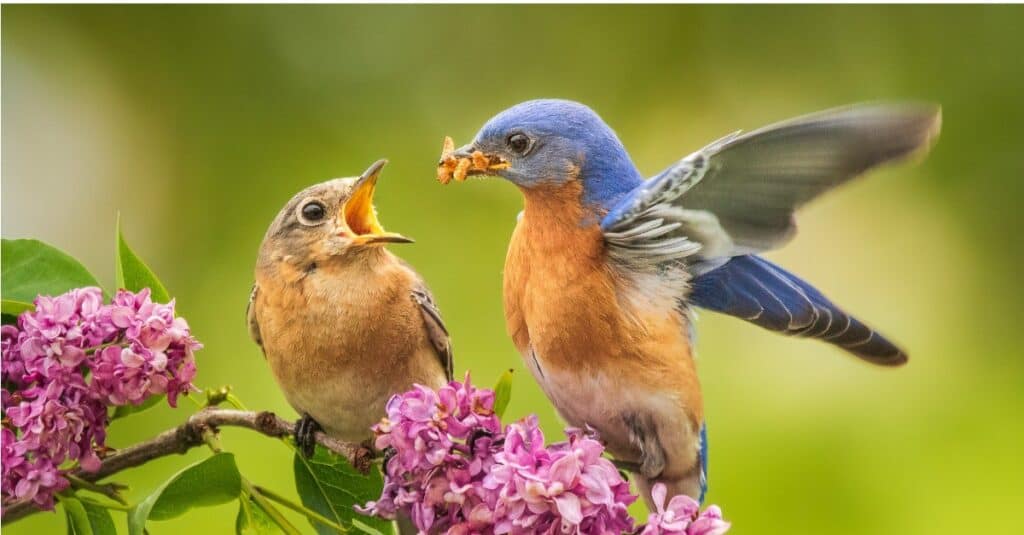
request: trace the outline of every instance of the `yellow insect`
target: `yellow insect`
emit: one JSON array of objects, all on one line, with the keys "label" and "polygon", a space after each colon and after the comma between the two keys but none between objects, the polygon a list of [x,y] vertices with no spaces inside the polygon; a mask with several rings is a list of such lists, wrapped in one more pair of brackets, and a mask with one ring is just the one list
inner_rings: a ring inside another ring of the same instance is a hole
[{"label": "yellow insect", "polygon": [[488,157],[481,150],[476,150],[467,155],[456,155],[453,138],[446,136],[443,143],[441,156],[437,170],[437,180],[443,184],[448,184],[452,178],[460,182],[464,181],[469,175],[485,175],[496,170],[507,168],[509,163],[498,157]]}]

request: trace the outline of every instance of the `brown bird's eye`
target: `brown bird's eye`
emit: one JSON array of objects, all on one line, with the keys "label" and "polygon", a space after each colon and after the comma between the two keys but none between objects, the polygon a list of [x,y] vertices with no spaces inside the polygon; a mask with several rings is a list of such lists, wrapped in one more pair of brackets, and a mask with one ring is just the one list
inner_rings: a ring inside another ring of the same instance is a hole
[{"label": "brown bird's eye", "polygon": [[509,136],[507,140],[507,144],[511,150],[519,154],[525,154],[529,149],[531,144],[529,137],[521,133],[517,133]]},{"label": "brown bird's eye", "polygon": [[302,217],[306,223],[315,223],[319,222],[325,218],[327,213],[324,205],[318,201],[312,201],[302,207],[301,212]]}]

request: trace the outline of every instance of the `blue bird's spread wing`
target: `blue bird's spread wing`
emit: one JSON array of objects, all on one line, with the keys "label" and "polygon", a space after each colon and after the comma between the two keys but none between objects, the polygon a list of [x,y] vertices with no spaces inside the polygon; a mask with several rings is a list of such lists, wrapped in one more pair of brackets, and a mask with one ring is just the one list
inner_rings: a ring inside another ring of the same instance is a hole
[{"label": "blue bird's spread wing", "polygon": [[938,132],[940,116],[937,106],[884,104],[858,106],[823,112],[770,126],[745,134],[732,134],[683,159],[637,187],[610,210],[600,223],[613,258],[635,266],[652,265],[685,258],[692,274],[697,275],[723,264],[728,258],[778,248],[795,234],[794,210],[824,192],[876,166],[906,156],[927,145]]},{"label": "blue bird's spread wing", "polygon": [[906,354],[880,334],[839,308],[817,290],[796,276],[758,256],[746,255],[732,258],[723,265],[693,280],[689,302],[703,308],[735,316],[770,330],[789,335],[820,339],[844,349],[865,360],[882,365],[898,365],[907,362]]},{"label": "blue bird's spread wing", "polygon": [[611,259],[628,268],[660,273],[667,267],[682,266],[691,277],[688,303],[738,317],[776,332],[825,340],[874,363],[893,365],[906,362],[906,355],[882,336],[838,308],[809,284],[753,254],[782,246],[795,234],[794,211],[806,202],[876,166],[902,158],[928,146],[938,132],[941,118],[938,107],[912,104],[861,105],[823,112],[769,126],[746,134],[731,134],[684,158],[628,193],[602,219],[601,226]]}]

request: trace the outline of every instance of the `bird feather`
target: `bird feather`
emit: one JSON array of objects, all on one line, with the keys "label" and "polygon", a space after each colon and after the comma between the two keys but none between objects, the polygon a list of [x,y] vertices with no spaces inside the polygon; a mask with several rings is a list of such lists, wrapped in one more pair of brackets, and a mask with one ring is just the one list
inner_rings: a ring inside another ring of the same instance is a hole
[{"label": "bird feather", "polygon": [[688,258],[692,275],[699,275],[721,263],[713,260],[774,249],[788,242],[795,233],[794,211],[805,203],[873,167],[902,158],[927,146],[938,132],[940,117],[937,107],[914,104],[876,104],[830,110],[765,127],[746,134],[733,133],[680,160],[629,193],[602,218],[601,225],[611,247],[627,249],[612,256],[636,265],[650,264],[629,251],[649,249],[629,246],[664,234],[648,234],[654,224],[672,228],[668,232],[700,244],[699,248],[676,249],[676,259]]}]

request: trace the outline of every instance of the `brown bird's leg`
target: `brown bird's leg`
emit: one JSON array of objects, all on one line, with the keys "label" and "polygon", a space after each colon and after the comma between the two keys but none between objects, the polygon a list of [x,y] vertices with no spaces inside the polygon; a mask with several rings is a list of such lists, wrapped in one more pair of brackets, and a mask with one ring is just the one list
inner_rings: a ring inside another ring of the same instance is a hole
[{"label": "brown bird's leg", "polygon": [[315,435],[318,431],[322,431],[321,425],[308,414],[304,413],[302,417],[296,422],[295,433],[295,438],[297,446],[305,458],[311,458],[314,453],[316,445]]}]

